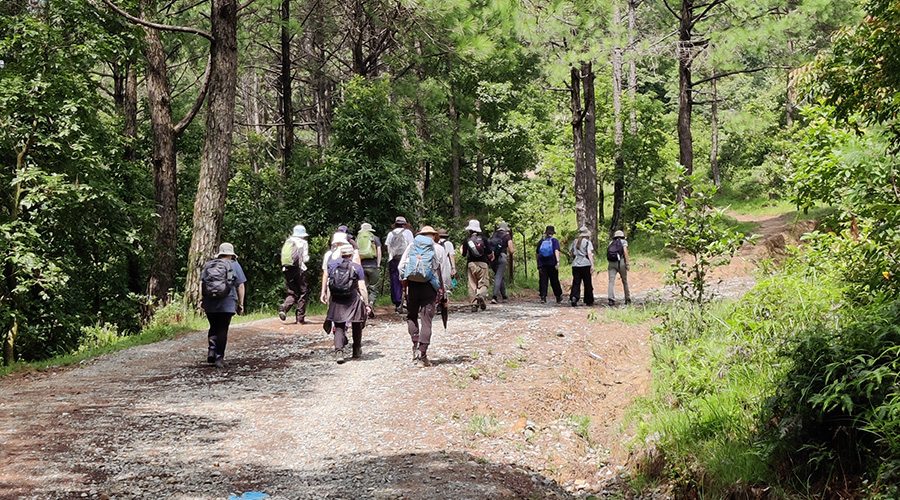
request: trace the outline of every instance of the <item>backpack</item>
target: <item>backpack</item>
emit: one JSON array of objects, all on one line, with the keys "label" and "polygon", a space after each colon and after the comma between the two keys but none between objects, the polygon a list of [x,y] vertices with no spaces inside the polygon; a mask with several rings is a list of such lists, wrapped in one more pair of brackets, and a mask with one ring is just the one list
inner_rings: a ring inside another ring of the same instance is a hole
[{"label": "backpack", "polygon": [[373,233],[369,231],[364,231],[359,233],[358,238],[359,254],[361,259],[372,259],[377,258],[377,249],[375,243],[375,237]]},{"label": "backpack", "polygon": [[351,264],[350,259],[342,258],[341,262],[329,272],[327,283],[332,296],[337,297],[349,297],[358,287],[358,279]]},{"label": "backpack", "polygon": [[468,253],[469,257],[474,258],[480,258],[485,255],[486,251],[486,247],[484,238],[478,233],[473,233],[467,240],[466,244],[468,248]]},{"label": "backpack", "polygon": [[554,252],[553,243],[551,238],[546,238],[541,241],[539,246],[538,253],[541,257],[548,258],[553,256]]},{"label": "backpack", "polygon": [[406,280],[417,282],[430,282],[437,289],[441,287],[435,274],[433,268],[435,252],[434,251],[434,242],[430,237],[420,235],[415,238],[411,249],[408,256],[408,262],[403,272]]},{"label": "backpack", "polygon": [[624,246],[622,240],[619,238],[615,238],[609,245],[607,249],[607,260],[610,262],[618,262],[624,258]]},{"label": "backpack", "polygon": [[201,293],[204,298],[217,299],[222,299],[230,294],[233,286],[234,278],[234,271],[230,261],[223,259],[213,259],[204,266],[201,284]]},{"label": "backpack", "polygon": [[493,235],[489,241],[495,257],[495,260],[500,257],[504,250],[503,245],[503,239],[498,235]]},{"label": "backpack", "polygon": [[281,250],[281,266],[294,266],[293,253],[294,246],[294,242],[289,239],[285,241]]},{"label": "backpack", "polygon": [[389,233],[393,235],[390,241],[389,249],[394,258],[399,258],[405,251],[407,246],[409,243],[404,236],[404,228],[396,228]]}]

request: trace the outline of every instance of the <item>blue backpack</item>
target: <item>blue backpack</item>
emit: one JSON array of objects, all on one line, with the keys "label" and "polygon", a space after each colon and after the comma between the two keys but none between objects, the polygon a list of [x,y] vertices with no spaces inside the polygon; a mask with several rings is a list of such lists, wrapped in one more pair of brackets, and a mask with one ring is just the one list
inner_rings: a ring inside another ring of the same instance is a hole
[{"label": "blue backpack", "polygon": [[541,241],[538,252],[541,257],[549,258],[553,256],[554,252],[553,243],[551,238],[546,238]]},{"label": "blue backpack", "polygon": [[440,288],[440,284],[438,278],[435,274],[433,269],[434,257],[434,240],[424,235],[418,235],[414,240],[408,256],[409,260],[404,270],[403,275],[406,280],[416,282],[430,282],[436,290]]}]

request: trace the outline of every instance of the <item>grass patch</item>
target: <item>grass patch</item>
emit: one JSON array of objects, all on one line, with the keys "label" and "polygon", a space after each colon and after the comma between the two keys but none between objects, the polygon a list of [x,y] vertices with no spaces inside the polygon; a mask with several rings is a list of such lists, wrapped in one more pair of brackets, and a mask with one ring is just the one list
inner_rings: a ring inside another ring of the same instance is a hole
[{"label": "grass patch", "polygon": [[604,317],[606,323],[618,322],[633,326],[644,324],[664,316],[674,305],[669,302],[649,302],[640,306],[636,306],[613,308],[606,309]]},{"label": "grass patch", "polygon": [[470,419],[467,426],[467,430],[471,435],[491,436],[498,432],[501,428],[498,421],[495,417],[489,415],[475,414]]},{"label": "grass patch", "polygon": [[579,436],[583,438],[585,441],[590,442],[590,429],[591,419],[589,415],[576,414],[569,417],[569,424],[573,426],[573,431]]}]

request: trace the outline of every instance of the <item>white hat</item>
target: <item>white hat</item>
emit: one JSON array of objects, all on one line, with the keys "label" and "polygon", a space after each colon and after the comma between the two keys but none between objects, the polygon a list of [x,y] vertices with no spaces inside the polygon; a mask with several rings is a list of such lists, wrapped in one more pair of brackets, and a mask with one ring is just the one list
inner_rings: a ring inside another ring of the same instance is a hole
[{"label": "white hat", "polygon": [[348,244],[344,244],[339,247],[340,249],[340,255],[343,256],[352,256],[354,252],[354,249],[352,245]]},{"label": "white hat", "polygon": [[234,251],[234,246],[230,243],[221,243],[219,247],[218,252],[216,258],[220,258],[223,256],[228,256],[237,257]]},{"label": "white hat", "polygon": [[304,238],[308,236],[308,235],[304,226],[302,225],[296,225],[293,229],[293,236],[296,237]]},{"label": "white hat", "polygon": [[623,231],[621,230],[617,230],[614,234],[614,238],[625,238],[625,235]]},{"label": "white hat", "polygon": [[590,231],[586,226],[582,226],[579,230],[579,231],[578,235],[584,237],[588,237],[592,236]]},{"label": "white hat", "polygon": [[468,225],[465,229],[465,230],[479,233],[482,232],[479,221],[475,219],[473,219],[469,221]]},{"label": "white hat", "polygon": [[373,226],[366,222],[361,224],[360,228],[360,232],[366,231],[371,232],[373,231]]},{"label": "white hat", "polygon": [[343,232],[338,232],[333,235],[331,242],[332,245],[341,244],[350,244],[347,238],[347,234]]}]

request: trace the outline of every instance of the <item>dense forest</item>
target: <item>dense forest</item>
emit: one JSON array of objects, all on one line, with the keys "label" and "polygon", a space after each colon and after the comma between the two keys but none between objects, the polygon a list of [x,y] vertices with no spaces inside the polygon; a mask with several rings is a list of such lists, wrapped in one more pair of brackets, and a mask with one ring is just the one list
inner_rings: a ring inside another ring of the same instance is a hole
[{"label": "dense forest", "polygon": [[[874,496],[893,498],[900,483],[900,301],[900,184],[896,154],[900,145],[900,5],[890,0],[162,0],[6,0],[0,4],[0,215],[2,270],[0,312],[4,364],[43,359],[75,351],[104,324],[120,337],[138,333],[167,303],[194,304],[199,293],[199,271],[223,240],[233,243],[249,280],[248,309],[274,311],[284,285],[276,254],[295,223],[306,225],[313,255],[321,255],[337,225],[370,223],[383,235],[398,214],[418,225],[444,226],[459,240],[468,218],[490,226],[505,220],[526,249],[533,246],[547,224],[556,224],[563,240],[587,226],[600,246],[615,229],[655,240],[710,264],[745,240],[722,228],[713,206],[758,199],[786,201],[802,212],[821,209],[820,230],[806,235],[804,249],[767,268],[758,288],[739,304],[709,304],[702,273],[680,279],[692,308],[669,312],[656,335],[654,385],[667,384],[667,397],[646,401],[646,411],[682,421],[698,450],[657,429],[673,423],[641,422],[668,454],[668,478],[692,478],[727,497],[763,479],[809,495],[835,495],[837,477]],[[722,366],[767,366],[772,370],[747,376],[748,400],[730,401],[733,419],[715,422],[701,409],[726,404],[719,381],[677,371],[674,352],[714,350],[723,337],[744,339]],[[725,453],[756,457],[738,466],[711,466]]]}]

